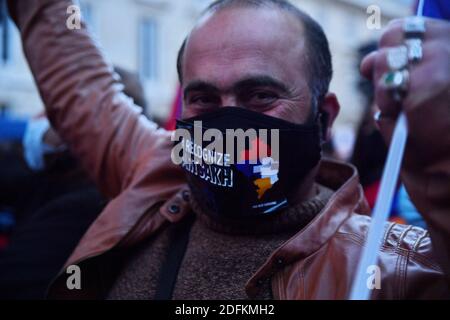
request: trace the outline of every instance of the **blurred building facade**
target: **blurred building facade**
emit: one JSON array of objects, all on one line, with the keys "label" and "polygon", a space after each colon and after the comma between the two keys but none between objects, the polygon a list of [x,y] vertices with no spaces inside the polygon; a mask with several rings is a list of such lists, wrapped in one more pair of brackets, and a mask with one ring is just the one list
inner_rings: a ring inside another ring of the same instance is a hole
[{"label": "blurred building facade", "polygon": [[[139,73],[143,82],[152,115],[160,119],[167,117],[177,87],[176,58],[179,47],[201,11],[211,0],[79,0],[82,15],[107,57],[113,64]],[[342,111],[336,126],[355,126],[360,116],[362,103],[355,88],[357,73],[356,48],[362,43],[378,37],[382,31],[367,28],[367,21],[370,15],[367,11],[368,7],[375,4],[381,9],[381,27],[385,26],[389,19],[407,15],[410,11],[412,0],[292,0],[301,8],[312,15],[322,25],[330,40],[335,72],[331,90],[337,93],[342,105]],[[42,103],[39,97],[30,72],[23,56],[18,32],[11,22],[8,26],[8,38],[0,46],[0,105],[14,115],[30,116],[42,111]]]}]

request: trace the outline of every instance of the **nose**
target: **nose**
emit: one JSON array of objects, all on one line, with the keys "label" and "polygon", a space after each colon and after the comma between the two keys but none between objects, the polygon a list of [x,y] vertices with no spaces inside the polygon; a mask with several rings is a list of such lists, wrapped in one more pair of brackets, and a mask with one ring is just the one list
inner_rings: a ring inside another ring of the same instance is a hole
[{"label": "nose", "polygon": [[232,95],[227,95],[222,97],[222,103],[221,107],[234,107],[238,106],[237,99]]}]

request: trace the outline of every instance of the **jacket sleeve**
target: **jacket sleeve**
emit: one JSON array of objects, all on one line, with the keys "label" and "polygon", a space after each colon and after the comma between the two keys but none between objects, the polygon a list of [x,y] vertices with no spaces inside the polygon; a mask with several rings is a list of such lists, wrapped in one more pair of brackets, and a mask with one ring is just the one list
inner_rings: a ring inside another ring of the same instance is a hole
[{"label": "jacket sleeve", "polygon": [[71,152],[79,158],[83,166],[95,181],[105,195],[114,197],[129,184],[133,174],[142,159],[150,160],[162,154],[161,149],[170,150],[170,134],[162,130],[143,116],[130,98],[123,94],[123,87],[119,82],[119,77],[113,72],[111,64],[106,62],[101,51],[92,40],[83,23],[80,29],[71,30],[66,24],[69,17],[68,9],[73,3],[68,0],[8,0],[9,12],[19,29],[23,44],[23,49],[46,109],[47,114],[53,126],[70,147]]}]

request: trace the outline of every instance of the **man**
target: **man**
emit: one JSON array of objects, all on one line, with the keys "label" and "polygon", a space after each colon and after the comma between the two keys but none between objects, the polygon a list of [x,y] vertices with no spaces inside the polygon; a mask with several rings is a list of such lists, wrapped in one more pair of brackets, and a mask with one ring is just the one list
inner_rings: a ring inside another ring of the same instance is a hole
[{"label": "man", "polygon": [[[80,269],[81,286],[63,269],[49,291],[51,297],[93,298],[196,299],[272,298],[279,299],[344,299],[348,297],[370,221],[368,208],[354,168],[348,165],[320,160],[320,137],[328,138],[339,108],[336,96],[327,90],[331,75],[331,59],[326,39],[320,27],[309,17],[285,1],[219,1],[211,5],[191,32],[180,53],[179,70],[184,96],[183,127],[192,129],[193,119],[202,120],[212,128],[265,127],[280,129],[280,171],[267,192],[279,206],[261,215],[261,207],[249,205],[250,190],[238,187],[249,183],[243,173],[235,188],[221,189],[201,181],[195,170],[186,173],[172,163],[170,135],[139,115],[135,107],[122,93],[108,66],[84,29],[72,31],[65,28],[65,14],[69,1],[9,1],[12,15],[22,33],[25,51],[53,125],[89,170],[104,193],[114,198],[86,233],[65,265],[71,273]],[[381,287],[371,292],[374,299],[448,297],[449,253],[449,138],[440,134],[449,130],[449,48],[447,23],[427,19],[423,58],[410,72],[410,89],[402,94],[411,132],[405,163],[404,181],[429,225],[433,238],[433,251],[428,233],[420,228],[387,223],[379,260]],[[386,47],[401,46],[404,35],[401,21],[389,26],[381,41],[381,50],[363,61],[362,72],[377,84],[387,70]],[[383,112],[380,123],[384,134],[389,137],[399,109],[385,83],[376,88],[377,103]],[[269,185],[260,184],[257,195],[264,199],[263,188]],[[295,160],[297,165],[283,166]]]}]

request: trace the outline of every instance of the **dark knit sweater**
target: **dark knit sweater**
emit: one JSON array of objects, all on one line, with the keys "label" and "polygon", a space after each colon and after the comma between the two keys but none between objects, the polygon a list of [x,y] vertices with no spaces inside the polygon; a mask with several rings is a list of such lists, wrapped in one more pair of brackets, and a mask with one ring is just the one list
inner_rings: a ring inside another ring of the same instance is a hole
[{"label": "dark knit sweater", "polygon": [[[193,199],[192,208],[197,215],[190,232],[188,245],[177,277],[173,294],[173,299],[248,299],[245,290],[245,284],[274,251],[312,220],[320,211],[331,196],[332,191],[319,185],[317,195],[312,199],[301,204],[287,209],[273,217],[238,223],[214,220],[202,211]],[[156,236],[148,240],[131,253],[118,276],[107,297],[109,299],[153,299],[155,294],[161,267],[166,256],[174,226],[169,226]],[[270,281],[267,282],[261,296],[257,299],[272,299]]]}]

